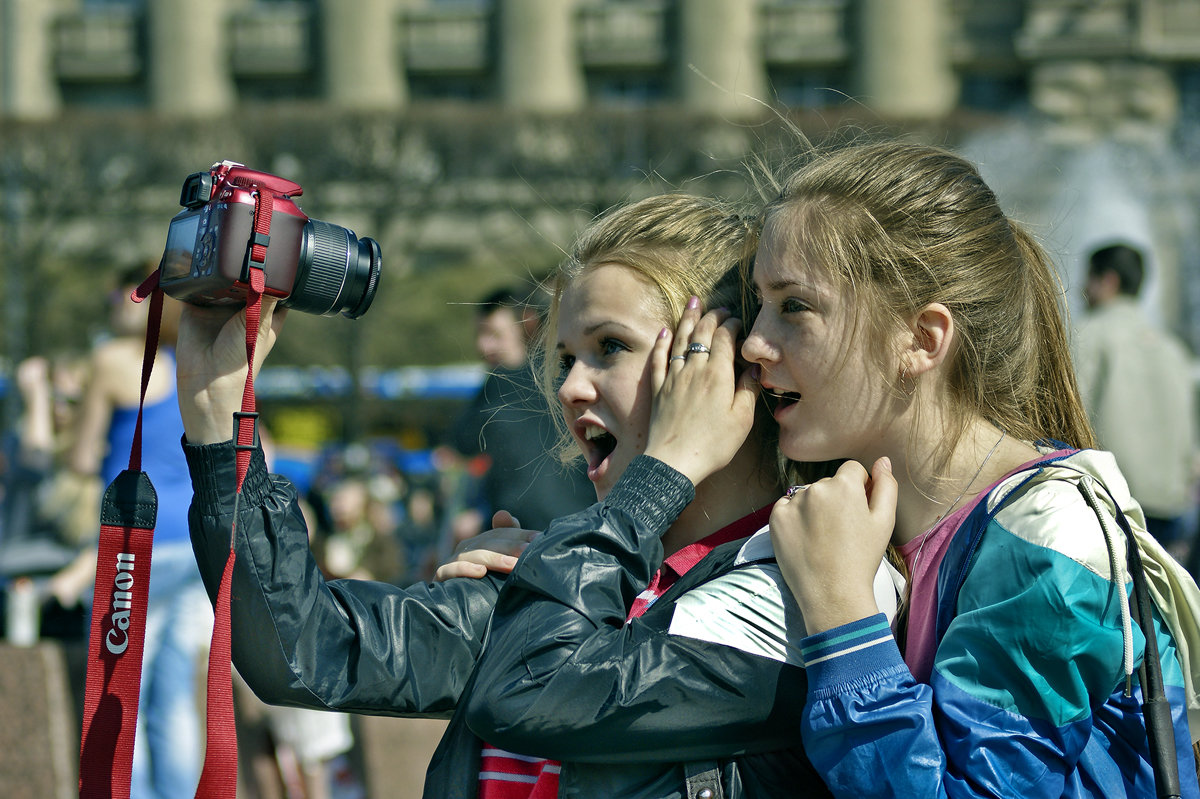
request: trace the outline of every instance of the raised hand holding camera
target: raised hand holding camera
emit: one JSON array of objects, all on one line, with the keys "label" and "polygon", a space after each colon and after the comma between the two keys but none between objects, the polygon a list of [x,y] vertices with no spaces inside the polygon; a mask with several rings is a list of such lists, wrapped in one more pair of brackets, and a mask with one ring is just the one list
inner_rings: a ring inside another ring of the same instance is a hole
[{"label": "raised hand holding camera", "polygon": [[[364,314],[374,298],[382,265],[378,243],[335,225],[308,218],[292,200],[302,192],[298,184],[224,160],[205,173],[194,173],[185,180],[180,203],[186,208],[172,219],[160,267],[135,290],[135,299],[152,299],[142,378],[143,403],[157,341],[163,293],[189,303],[181,315],[176,357],[179,405],[188,443],[209,444],[233,440],[237,470],[235,491],[239,498],[252,452],[258,445],[253,377],[273,343],[284,316],[276,306],[325,315],[339,312],[352,319]],[[141,666],[142,642],[157,500],[148,475],[141,470],[142,413],[140,405],[129,466],[106,491],[102,515],[94,606],[114,608],[113,627],[130,635],[109,645],[107,657],[99,645],[106,635],[99,613],[92,624],[80,766],[80,796],[128,795]],[[208,674],[206,754],[196,797],[232,796],[237,790],[237,752],[232,700],[230,608],[234,552],[232,544],[214,603],[215,617]]]},{"label": "raised hand holding camera", "polygon": [[293,201],[303,189],[294,182],[223,160],[206,172],[193,173],[184,181],[180,203],[186,208],[172,219],[159,272],[159,283],[165,293],[190,304],[181,315],[177,353],[180,409],[189,443],[216,443],[230,439],[232,414],[240,409],[247,369],[244,308],[250,288],[250,269],[262,269],[262,314],[254,367],[257,371],[281,327],[285,309],[327,315],[340,312],[353,320],[367,311],[375,295],[381,270],[380,246],[370,238],[358,239],[351,230],[307,217]]},{"label": "raised hand holding camera", "polygon": [[[181,416],[188,442],[194,444],[212,444],[230,440],[232,416],[241,406],[248,365],[245,346],[246,310],[212,307],[188,306],[182,309],[176,351],[178,394]],[[256,348],[254,369],[256,373],[275,342],[287,313],[276,301],[264,298]]]}]

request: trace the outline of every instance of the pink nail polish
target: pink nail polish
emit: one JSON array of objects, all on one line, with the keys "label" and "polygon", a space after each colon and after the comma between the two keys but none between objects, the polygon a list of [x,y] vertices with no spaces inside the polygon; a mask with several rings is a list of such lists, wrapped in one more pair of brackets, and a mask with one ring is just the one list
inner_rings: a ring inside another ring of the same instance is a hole
[{"label": "pink nail polish", "polygon": [[689,300],[686,307],[690,310],[694,310],[700,307],[700,303],[698,297],[692,296]]}]

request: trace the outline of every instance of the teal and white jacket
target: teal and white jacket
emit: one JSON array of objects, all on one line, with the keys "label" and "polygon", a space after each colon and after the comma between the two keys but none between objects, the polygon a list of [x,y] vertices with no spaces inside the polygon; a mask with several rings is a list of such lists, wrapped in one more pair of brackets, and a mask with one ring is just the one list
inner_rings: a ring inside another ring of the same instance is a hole
[{"label": "teal and white jacket", "polygon": [[809,680],[802,734],[811,762],[837,797],[1155,797],[1138,673],[1146,641],[1129,614],[1132,583],[1127,572],[1127,542],[1115,515],[1123,512],[1140,546],[1150,589],[1166,694],[1170,701],[1182,796],[1200,799],[1187,712],[1200,710],[1196,689],[1200,684],[1200,592],[1188,574],[1144,531],[1144,518],[1109,453],[1087,450],[1061,452],[1007,478],[981,499],[955,533],[937,574],[937,632],[930,684],[915,681],[882,614],[810,636],[801,643]]}]

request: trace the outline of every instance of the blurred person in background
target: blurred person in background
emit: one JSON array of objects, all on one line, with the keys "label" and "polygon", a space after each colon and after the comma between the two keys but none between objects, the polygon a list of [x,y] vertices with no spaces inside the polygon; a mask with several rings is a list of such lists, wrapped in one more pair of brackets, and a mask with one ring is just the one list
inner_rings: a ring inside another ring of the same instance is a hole
[{"label": "blurred person in background", "polygon": [[1137,303],[1146,271],[1142,251],[1125,243],[1101,247],[1090,254],[1084,294],[1089,310],[1073,341],[1075,367],[1080,392],[1100,446],[1114,454],[1133,495],[1145,511],[1147,530],[1176,556],[1182,560],[1193,532],[1195,511],[1196,409],[1191,357],[1184,344],[1175,336],[1150,321]]},{"label": "blurred person in background", "polygon": [[430,480],[409,477],[407,491],[402,500],[403,514],[397,528],[397,538],[402,549],[406,571],[402,586],[433,577],[433,568],[428,568],[426,564],[436,553],[444,516],[443,503],[436,490],[436,484]]},{"label": "blurred person in background", "polygon": [[327,524],[320,537],[324,568],[328,576],[335,578],[373,579],[396,583],[402,579],[406,567],[396,534],[397,522],[393,499],[388,481],[383,476],[366,473],[352,472],[340,477],[321,490],[327,515]]},{"label": "blurred person in background", "polygon": [[5,634],[11,640],[39,636],[79,645],[85,638],[85,613],[76,603],[65,608],[44,590],[50,577],[76,558],[81,546],[91,546],[98,526],[96,511],[100,494],[99,479],[92,475],[79,475],[64,466],[64,453],[74,439],[75,413],[82,390],[86,366],[84,359],[64,352],[53,356],[32,355],[18,364],[14,377],[21,411],[12,430],[5,431],[0,468],[0,582],[6,602],[10,591],[28,591],[30,596],[12,610],[25,609],[26,615],[6,616]]},{"label": "blurred person in background", "polygon": [[483,519],[500,509],[509,511],[528,529],[543,530],[552,520],[589,506],[596,498],[582,468],[563,466],[552,454],[557,442],[553,418],[539,391],[529,355],[529,343],[539,324],[537,309],[509,287],[486,295],[477,306],[475,348],[490,371],[477,395],[460,416],[454,430],[454,446],[465,456],[481,453],[490,458],[490,466],[483,478]]},{"label": "blurred person in background", "polygon": [[37,570],[61,568],[81,542],[90,543],[97,527],[94,508],[99,496],[98,480],[66,470],[63,457],[73,440],[76,410],[86,376],[85,360],[65,354],[52,357],[37,355],[26,358],[16,368],[15,379],[21,410],[14,429],[6,433],[3,452],[3,481],[0,497],[0,567],[6,574],[23,568]]}]

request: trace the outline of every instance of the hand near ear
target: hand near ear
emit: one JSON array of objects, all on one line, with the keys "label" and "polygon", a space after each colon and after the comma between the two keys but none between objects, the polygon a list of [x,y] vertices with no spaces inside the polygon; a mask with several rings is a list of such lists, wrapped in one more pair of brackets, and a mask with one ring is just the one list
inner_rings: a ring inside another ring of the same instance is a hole
[{"label": "hand near ear", "polygon": [[655,344],[649,364],[653,377],[654,399],[645,453],[666,463],[685,475],[696,485],[730,463],[744,442],[753,425],[758,385],[751,377],[749,369],[739,368],[737,361],[737,341],[742,323],[723,309],[702,314],[698,302],[693,298],[673,335],[663,335]]}]

